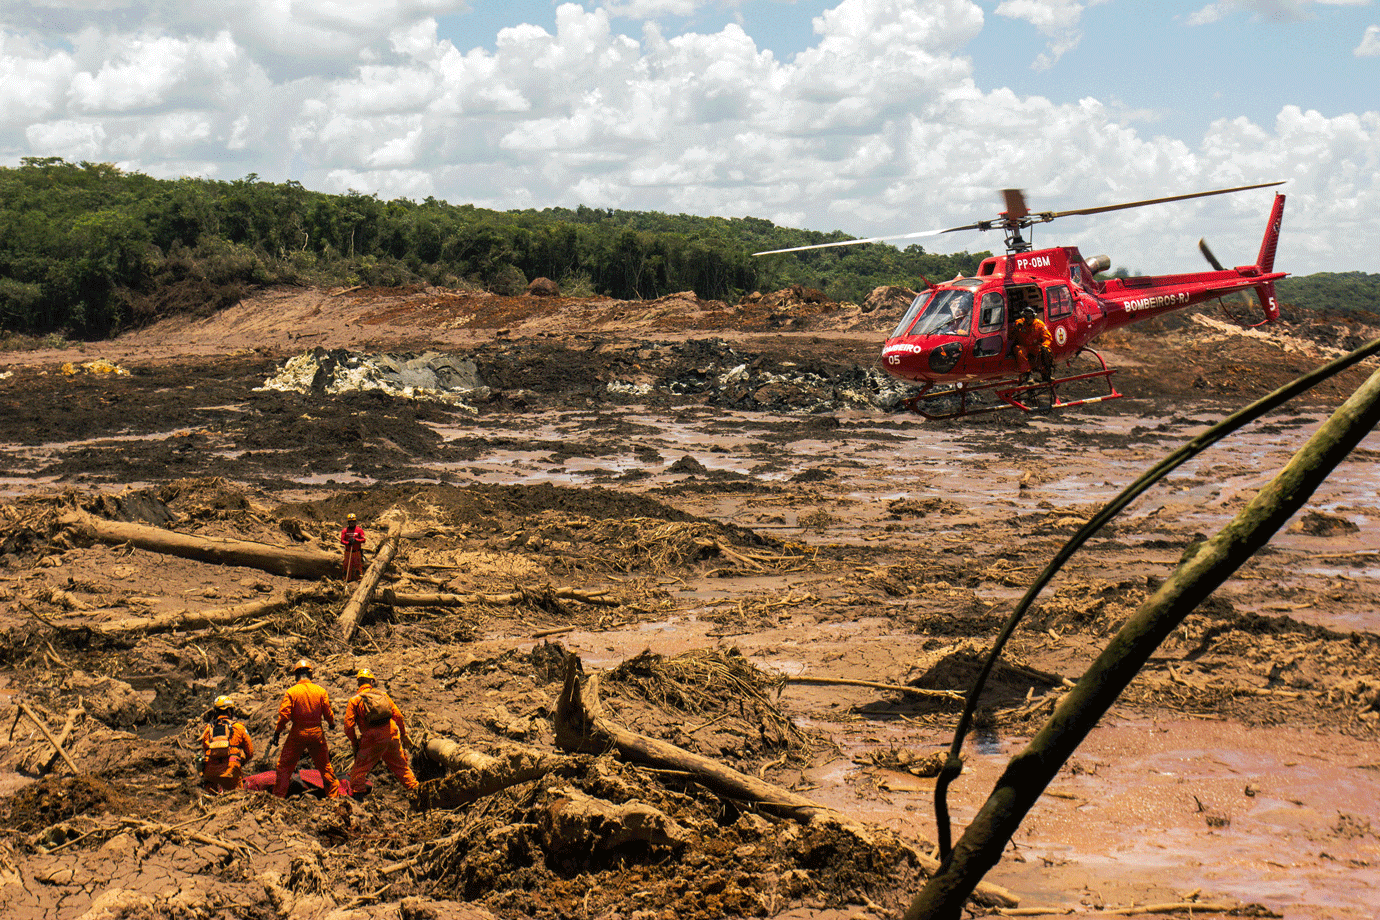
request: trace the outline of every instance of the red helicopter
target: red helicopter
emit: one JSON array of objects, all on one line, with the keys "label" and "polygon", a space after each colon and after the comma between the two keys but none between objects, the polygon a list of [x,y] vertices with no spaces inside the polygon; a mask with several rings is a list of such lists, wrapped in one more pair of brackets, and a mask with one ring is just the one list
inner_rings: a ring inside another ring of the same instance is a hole
[{"label": "red helicopter", "polygon": [[[1198,246],[1215,270],[1193,273],[1096,279],[1111,266],[1107,255],[1085,259],[1074,246],[1033,250],[1021,230],[1060,217],[1092,214],[1281,185],[1274,182],[1111,205],[1056,212],[1030,212],[1020,189],[1003,190],[1006,209],[998,218],[947,229],[754,253],[762,255],[911,238],[970,230],[1003,229],[1008,254],[984,259],[974,277],[958,277],[940,284],[927,283],[888,338],[882,351],[882,367],[895,378],[923,385],[905,404],[928,419],[942,419],[1010,408],[1033,411],[1045,393],[1050,407],[1070,407],[1121,397],[1109,378],[1114,372],[1089,344],[1100,333],[1237,292],[1254,289],[1264,314],[1263,324],[1280,317],[1273,283],[1288,274],[1273,270],[1286,196],[1277,193],[1255,264],[1225,269],[1201,240]],[[1060,388],[1083,392],[1082,382],[1101,380],[1108,392],[1061,399]],[[1074,371],[1068,365],[1085,354],[1094,362],[1092,370]],[[1032,370],[1040,371],[1041,381],[1031,382]],[[1063,367],[1062,377],[1054,375],[1053,367]]]}]

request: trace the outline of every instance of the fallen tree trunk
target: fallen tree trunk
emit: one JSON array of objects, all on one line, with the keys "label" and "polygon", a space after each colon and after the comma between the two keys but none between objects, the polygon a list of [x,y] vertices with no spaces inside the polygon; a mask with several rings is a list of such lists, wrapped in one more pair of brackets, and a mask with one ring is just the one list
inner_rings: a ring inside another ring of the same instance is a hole
[{"label": "fallen tree trunk", "polygon": [[99,519],[77,511],[63,515],[59,522],[75,531],[78,537],[109,544],[128,544],[153,552],[217,564],[247,567],[293,578],[312,579],[340,575],[341,564],[338,556],[318,549],[303,547],[279,547],[253,542],[183,534],[152,526]]},{"label": "fallen tree trunk", "polygon": [[601,606],[619,606],[619,601],[607,597],[607,591],[585,592],[570,588],[565,587],[546,591],[522,591],[500,594],[407,593],[388,588],[378,591],[378,597],[381,602],[400,607],[433,606],[446,607],[478,604],[495,605],[510,605],[547,596]]},{"label": "fallen tree trunk", "polygon": [[[597,754],[615,750],[624,759],[661,769],[690,773],[701,785],[727,798],[751,802],[763,811],[804,823],[817,819],[832,821],[847,829],[863,841],[872,843],[873,831],[849,816],[768,782],[732,769],[718,762],[659,740],[634,733],[604,716],[599,698],[599,675],[590,675],[582,694],[578,676],[580,658],[572,653],[567,656],[565,680],[554,716],[556,743],[566,750]],[[1016,906],[1019,900],[998,886],[983,883],[976,894],[983,902],[1000,906]],[[938,861],[908,847],[920,866],[932,874],[940,869]]]},{"label": "fallen tree trunk", "polygon": [[388,533],[374,559],[362,577],[358,587],[339,618],[342,639],[347,643],[351,641],[385,571],[396,553],[401,537],[401,523],[395,520],[391,525]]},{"label": "fallen tree trunk", "polygon": [[446,739],[432,738],[423,748],[424,756],[448,770],[448,776],[422,783],[417,794],[418,806],[424,809],[437,808],[451,809],[466,805],[511,786],[541,778],[565,759],[561,754],[518,745],[504,744],[491,754],[464,747]]},{"label": "fallen tree trunk", "polygon": [[[186,611],[147,617],[129,617],[102,623],[82,622],[79,627],[105,634],[126,634],[130,633],[153,634],[183,629],[188,630],[228,625],[273,613],[308,599],[320,598],[316,593],[284,591],[264,599],[243,604],[201,611]],[[77,628],[78,624],[60,623],[63,628]]]}]

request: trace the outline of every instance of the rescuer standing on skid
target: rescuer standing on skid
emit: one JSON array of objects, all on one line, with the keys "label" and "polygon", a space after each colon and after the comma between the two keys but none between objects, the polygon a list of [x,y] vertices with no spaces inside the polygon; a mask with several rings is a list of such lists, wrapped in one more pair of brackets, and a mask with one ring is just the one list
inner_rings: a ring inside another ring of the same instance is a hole
[{"label": "rescuer standing on skid", "polygon": [[1049,383],[1052,379],[1053,363],[1051,349],[1052,337],[1046,324],[1039,319],[1034,308],[1026,305],[1021,312],[1014,326],[1015,339],[1014,350],[1017,357],[1026,363],[1028,369],[1027,374],[1038,372],[1043,382]]},{"label": "rescuer standing on skid", "polygon": [[349,779],[352,791],[361,789],[371,770],[382,760],[392,774],[411,794],[420,786],[402,751],[413,747],[407,734],[403,715],[388,695],[376,686],[376,680],[371,670],[364,668],[357,673],[359,691],[348,702],[344,718],[344,731],[354,751],[354,760]]},{"label": "rescuer standing on skid", "polygon": [[208,723],[203,730],[201,740],[203,756],[202,785],[208,791],[217,793],[238,791],[242,783],[242,762],[253,757],[254,747],[244,725],[235,718],[236,714],[231,698],[223,695],[216,698],[212,708],[207,714]]},{"label": "rescuer standing on skid", "polygon": [[355,513],[348,513],[346,523],[340,534],[340,541],[343,546],[344,562],[344,580],[348,582],[359,580],[363,573],[363,549],[365,541],[365,530],[358,524]]},{"label": "rescuer standing on skid", "polygon": [[308,659],[300,659],[294,666],[293,672],[297,683],[287,691],[279,709],[278,720],[270,749],[278,744],[284,728],[291,722],[292,726],[277,762],[274,794],[280,798],[285,797],[294,771],[303,752],[309,753],[316,769],[320,772],[323,786],[328,796],[333,797],[340,795],[339,784],[333,771],[321,723],[325,721],[331,730],[335,730],[335,717],[326,691],[312,681],[313,666]]}]

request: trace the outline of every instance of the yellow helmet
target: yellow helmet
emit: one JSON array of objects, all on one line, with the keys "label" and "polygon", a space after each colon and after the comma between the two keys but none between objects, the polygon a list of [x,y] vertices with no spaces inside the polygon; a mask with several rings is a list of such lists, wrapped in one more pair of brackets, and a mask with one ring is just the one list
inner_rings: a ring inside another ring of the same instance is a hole
[{"label": "yellow helmet", "polygon": [[346,517],[346,522],[356,522],[356,515],[353,513],[348,513]]},{"label": "yellow helmet", "polygon": [[292,670],[294,674],[305,671],[310,675],[314,670],[311,661],[305,658],[302,658],[297,661]]},{"label": "yellow helmet", "polygon": [[215,699],[213,706],[214,710],[227,710],[235,708],[233,702],[229,696],[221,695]]},{"label": "yellow helmet", "polygon": [[360,668],[357,674],[357,680],[362,683],[367,682],[371,683],[375,681],[375,676],[369,668]]}]

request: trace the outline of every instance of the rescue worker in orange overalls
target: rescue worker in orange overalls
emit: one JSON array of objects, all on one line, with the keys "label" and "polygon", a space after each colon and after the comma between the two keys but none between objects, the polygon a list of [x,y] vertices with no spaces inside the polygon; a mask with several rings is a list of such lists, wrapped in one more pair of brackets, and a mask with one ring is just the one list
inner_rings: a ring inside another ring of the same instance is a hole
[{"label": "rescue worker in orange overalls", "polygon": [[278,720],[270,748],[277,746],[285,726],[292,725],[277,761],[274,795],[285,798],[293,774],[303,753],[309,753],[316,769],[320,772],[323,786],[328,796],[333,797],[340,795],[339,784],[334,773],[321,723],[325,721],[331,730],[335,730],[335,717],[326,691],[312,681],[313,666],[307,659],[300,659],[293,668],[297,683],[287,691],[279,709]]},{"label": "rescue worker in orange overalls", "polygon": [[358,524],[355,513],[348,513],[346,523],[340,534],[340,541],[343,546],[344,580],[348,582],[359,580],[363,573],[363,548],[365,541],[365,533],[363,528]]},{"label": "rescue worker in orange overalls", "polygon": [[245,726],[235,718],[236,714],[231,698],[223,695],[216,698],[212,709],[207,712],[207,723],[201,735],[203,757],[202,784],[207,791],[218,793],[238,791],[242,784],[242,763],[253,756],[254,748]]},{"label": "rescue worker in orange overalls", "polygon": [[348,702],[344,718],[344,731],[354,751],[354,762],[349,776],[351,790],[360,790],[372,769],[382,760],[394,777],[411,793],[417,790],[419,783],[403,753],[404,748],[411,749],[412,745],[407,733],[403,715],[388,695],[376,686],[376,680],[371,670],[364,668],[357,673],[359,691]]},{"label": "rescue worker in orange overalls", "polygon": [[1051,349],[1052,339],[1049,329],[1037,315],[1034,307],[1026,306],[1022,311],[1014,326],[1014,351],[1019,360],[1026,363],[1027,370],[1024,375],[1038,372],[1043,382],[1048,383],[1052,380],[1053,364]]}]

